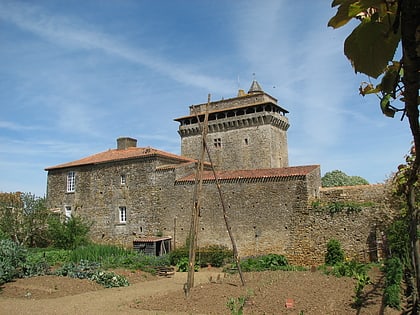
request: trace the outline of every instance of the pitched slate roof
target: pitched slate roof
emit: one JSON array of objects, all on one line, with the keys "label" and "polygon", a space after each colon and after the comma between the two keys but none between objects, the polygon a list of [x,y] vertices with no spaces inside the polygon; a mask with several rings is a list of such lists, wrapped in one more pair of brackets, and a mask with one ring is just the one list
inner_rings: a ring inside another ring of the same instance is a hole
[{"label": "pitched slate roof", "polygon": [[[303,177],[320,167],[317,165],[309,165],[307,166],[286,167],[282,168],[261,169],[249,170],[239,170],[217,171],[216,174],[218,180],[223,181],[248,180],[280,179],[283,179],[295,177]],[[206,182],[214,181],[215,179],[212,171],[204,171],[203,174],[203,181]],[[177,180],[178,184],[195,181],[195,174],[191,174]]]},{"label": "pitched slate roof", "polygon": [[140,158],[151,157],[159,157],[173,160],[174,163],[177,162],[183,163],[188,162],[194,162],[195,160],[149,147],[142,148],[136,147],[130,147],[126,149],[112,149],[99,153],[74,161],[45,168],[46,171],[77,166],[89,165],[93,165],[117,161]]}]

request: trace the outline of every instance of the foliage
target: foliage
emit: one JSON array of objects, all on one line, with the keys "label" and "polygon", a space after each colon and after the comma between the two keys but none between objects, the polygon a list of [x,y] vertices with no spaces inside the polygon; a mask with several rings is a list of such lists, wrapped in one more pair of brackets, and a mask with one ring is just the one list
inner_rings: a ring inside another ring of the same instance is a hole
[{"label": "foliage", "polygon": [[49,228],[48,232],[52,242],[52,244],[55,248],[66,249],[74,249],[80,246],[88,244],[89,242],[88,234],[90,229],[91,224],[79,217],[75,216],[71,216],[68,220],[61,221],[59,217],[51,217],[49,221]]},{"label": "foliage", "polygon": [[227,303],[228,304],[226,304],[230,311],[232,315],[242,315],[243,313],[243,309],[248,298],[247,296],[241,296],[237,298],[230,297]]},{"label": "foliage", "polygon": [[283,255],[273,254],[268,254],[268,255],[253,257],[249,257],[240,261],[241,271],[248,272],[254,271],[275,270],[286,270],[289,266],[287,259]]},{"label": "foliage", "polygon": [[337,240],[335,239],[331,239],[327,244],[327,251],[325,257],[325,264],[331,266],[335,265],[344,261],[344,252],[341,247],[341,243]]},{"label": "foliage", "polygon": [[[176,265],[178,271],[181,272],[187,272],[189,268],[189,258],[184,257],[180,259]],[[194,270],[195,271],[199,271],[200,267],[200,265],[198,261],[195,263]]]},{"label": "foliage", "polygon": [[[418,94],[420,86],[419,74],[420,60],[418,49],[420,42],[418,32],[420,17],[420,7],[417,0],[333,0],[332,7],[338,6],[337,14],[329,21],[328,25],[337,28],[342,26],[354,18],[358,19],[360,23],[345,41],[344,50],[345,55],[349,58],[356,72],[362,72],[373,78],[383,75],[379,84],[363,83],[359,90],[361,95],[376,94],[380,100],[380,106],[383,114],[389,117],[394,117],[395,113],[400,111],[407,117],[414,143],[413,152],[413,160],[408,164],[407,172],[402,172],[405,183],[401,192],[406,201],[406,212],[409,224],[407,232],[410,240],[410,268],[412,292],[413,312],[418,312],[420,308],[420,254],[419,225],[420,209],[418,201],[418,182],[420,170],[420,136],[419,109],[420,99]],[[401,60],[393,60],[398,43],[401,42]],[[399,99],[404,104],[403,108],[398,108],[391,103]]]},{"label": "foliage", "polygon": [[354,301],[354,307],[359,307],[364,303],[363,293],[365,286],[371,283],[370,277],[368,275],[369,265],[359,263],[353,260],[344,262],[342,261],[328,266],[333,266],[329,268],[323,267],[325,274],[329,274],[333,275],[337,277],[350,277],[356,280],[354,292],[355,292]]},{"label": "foliage", "polygon": [[321,212],[326,212],[332,215],[339,213],[345,212],[347,214],[356,213],[361,212],[363,207],[371,207],[375,204],[371,202],[363,202],[365,203],[356,202],[334,201],[336,202],[321,203],[319,200],[312,202],[312,206],[314,210]]},{"label": "foliage", "polygon": [[59,269],[55,273],[55,275],[64,276],[81,279],[86,279],[97,282],[99,284],[107,288],[114,287],[128,286],[129,284],[126,278],[123,276],[118,275],[112,272],[107,272],[100,269],[101,265],[99,263],[82,260],[78,263],[71,262],[64,265]]},{"label": "foliage", "polygon": [[201,266],[210,265],[216,267],[220,267],[225,264],[226,260],[232,259],[233,255],[233,251],[228,249],[226,246],[220,245],[212,245],[202,248],[198,251],[198,255]]},{"label": "foliage", "polygon": [[122,247],[113,245],[93,244],[87,244],[89,245],[80,246],[71,251],[70,256],[70,261],[77,262],[82,260],[95,261],[112,266],[120,264],[127,260],[128,257],[137,255],[134,251],[126,249]]},{"label": "foliage", "polygon": [[354,278],[356,279],[356,283],[354,293],[355,291],[354,303],[356,307],[358,307],[362,306],[364,300],[363,295],[363,291],[366,285],[371,284],[370,278],[364,270],[363,272],[355,274]]},{"label": "foliage", "polygon": [[14,278],[22,276],[22,271],[26,258],[26,249],[18,244],[17,244],[11,240],[0,240],[0,285],[1,285],[14,279]]},{"label": "foliage", "polygon": [[397,257],[386,259],[384,269],[386,276],[385,286],[384,293],[384,303],[385,305],[393,308],[400,309],[401,297],[401,290],[400,286],[403,278],[403,265]]},{"label": "foliage", "polygon": [[36,197],[36,196],[30,193],[0,193],[0,229],[2,233],[17,243],[32,247],[43,247],[48,245],[47,231],[47,220],[49,216],[49,212],[46,207],[46,202],[45,198]]},{"label": "foliage", "polygon": [[366,185],[370,183],[365,179],[359,176],[350,176],[339,170],[334,170],[323,174],[325,175],[321,178],[322,186],[325,187],[350,186],[361,185]]},{"label": "foliage", "polygon": [[[220,267],[228,261],[233,257],[233,251],[224,246],[220,245],[211,245],[198,249],[196,255],[197,255],[200,266],[206,266],[210,264],[215,267]],[[189,259],[189,249],[186,245],[182,247],[178,248],[169,253],[170,264],[176,266],[182,260]]]},{"label": "foliage", "polygon": [[129,286],[129,283],[127,279],[123,276],[116,274],[112,272],[96,271],[90,279],[91,280],[105,287],[105,288],[120,287],[124,287]]},{"label": "foliage", "polygon": [[188,259],[189,255],[189,250],[187,246],[183,246],[175,249],[169,253],[170,264],[174,266],[176,266],[181,259],[186,258]]},{"label": "foliage", "polygon": [[405,268],[410,268],[410,244],[409,235],[406,233],[409,228],[409,223],[406,218],[399,218],[392,223],[388,228],[386,232],[386,242],[389,252],[391,256],[399,259],[403,264]]}]

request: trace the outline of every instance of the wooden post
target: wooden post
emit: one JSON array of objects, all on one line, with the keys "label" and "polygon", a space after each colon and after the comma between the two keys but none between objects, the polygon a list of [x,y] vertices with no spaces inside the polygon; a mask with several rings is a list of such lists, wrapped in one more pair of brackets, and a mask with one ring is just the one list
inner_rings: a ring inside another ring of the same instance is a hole
[{"label": "wooden post", "polygon": [[[193,199],[193,205],[191,222],[191,226],[189,236],[189,258],[188,273],[187,282],[185,288],[185,293],[188,298],[191,289],[194,285],[195,260],[197,243],[197,238],[200,212],[201,202],[202,180],[202,176],[204,168],[205,140],[208,130],[208,109],[210,101],[210,95],[209,93],[205,111],[204,126],[202,129],[202,145],[200,153],[200,157],[197,166],[195,180],[195,185]],[[198,118],[198,125],[200,122]]]}]

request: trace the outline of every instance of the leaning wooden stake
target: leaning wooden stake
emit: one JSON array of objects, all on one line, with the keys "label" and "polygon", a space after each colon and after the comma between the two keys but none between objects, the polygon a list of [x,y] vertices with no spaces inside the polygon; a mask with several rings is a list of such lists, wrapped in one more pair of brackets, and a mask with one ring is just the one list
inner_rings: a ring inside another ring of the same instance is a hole
[{"label": "leaning wooden stake", "polygon": [[197,243],[197,238],[200,212],[201,202],[202,180],[202,176],[204,168],[205,140],[207,135],[208,127],[208,109],[210,101],[210,95],[209,93],[205,113],[204,126],[202,129],[202,145],[200,154],[200,158],[198,162],[197,167],[195,179],[195,185],[193,199],[193,205],[191,222],[191,226],[189,236],[189,258],[188,273],[187,282],[185,286],[184,285],[185,295],[188,297],[191,289],[194,285],[195,260]]},{"label": "leaning wooden stake", "polygon": [[205,145],[206,151],[208,155],[209,161],[211,165],[213,174],[218,191],[223,211],[223,215],[226,227],[231,241],[235,260],[236,265],[240,276],[241,282],[244,287],[245,283],[241,269],[240,265],[239,256],[236,244],[231,228],[226,210],[226,209],[223,196],[221,189],[220,183],[217,177],[214,166],[212,162],[209,150],[206,142],[205,140]]},{"label": "leaning wooden stake", "polygon": [[[229,221],[229,217],[228,217],[225,205],[223,194],[221,189],[220,182],[217,176],[211,157],[209,149],[207,144],[206,137],[203,136],[202,140],[202,144],[207,154],[210,163],[217,188],[222,207],[224,220],[232,245],[235,262],[239,273],[242,285],[245,285],[244,277],[243,276],[240,265],[239,256],[237,248],[235,239],[233,235]],[[198,123],[203,135],[207,135],[208,129],[208,106],[206,109],[206,116],[204,120],[204,126],[201,126],[199,117],[194,107],[195,114],[197,118]],[[208,105],[210,101],[210,96],[209,94]]]}]

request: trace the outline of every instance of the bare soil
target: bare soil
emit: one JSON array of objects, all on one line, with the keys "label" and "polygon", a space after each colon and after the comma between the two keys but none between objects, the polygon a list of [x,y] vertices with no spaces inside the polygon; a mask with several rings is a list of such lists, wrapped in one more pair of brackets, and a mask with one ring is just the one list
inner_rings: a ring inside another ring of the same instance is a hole
[{"label": "bare soil", "polygon": [[319,271],[298,271],[294,272],[276,271],[253,273],[244,273],[245,286],[241,285],[239,275],[229,275],[212,268],[195,273],[194,280],[195,285],[187,298],[183,289],[188,274],[176,272],[174,276],[167,278],[158,277],[139,271],[116,270],[117,273],[127,276],[131,285],[127,287],[106,289],[92,281],[52,276],[45,276],[21,279],[5,284],[0,290],[0,314],[116,314],[232,314],[226,303],[233,298],[234,304],[238,305],[237,297],[246,297],[243,314],[341,314],[372,314],[397,315],[399,311],[383,307],[382,300],[383,276],[376,268],[369,273],[373,283],[364,288],[364,303],[359,309],[354,306],[354,296],[355,280],[348,278],[338,278],[326,275]]}]

